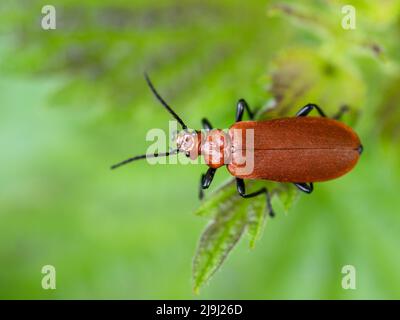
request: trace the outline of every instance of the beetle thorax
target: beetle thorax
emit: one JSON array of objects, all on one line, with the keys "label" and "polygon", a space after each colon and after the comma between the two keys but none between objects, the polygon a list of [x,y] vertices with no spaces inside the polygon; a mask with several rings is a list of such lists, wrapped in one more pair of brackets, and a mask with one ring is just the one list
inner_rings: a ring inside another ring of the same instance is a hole
[{"label": "beetle thorax", "polygon": [[231,147],[230,138],[228,134],[223,131],[219,129],[214,129],[214,130],[207,132],[203,138],[200,149],[203,156],[207,165],[212,168],[218,168],[224,165],[229,163],[231,156]]}]

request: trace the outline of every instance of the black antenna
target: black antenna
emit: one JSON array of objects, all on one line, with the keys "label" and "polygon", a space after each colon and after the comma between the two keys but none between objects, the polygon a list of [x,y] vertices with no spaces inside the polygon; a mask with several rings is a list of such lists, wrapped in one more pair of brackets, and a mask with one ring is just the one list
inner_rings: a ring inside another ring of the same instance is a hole
[{"label": "black antenna", "polygon": [[187,129],[187,127],[185,123],[183,121],[172,109],[164,100],[159,94],[154,87],[154,86],[148,76],[147,73],[144,73],[145,78],[148,85],[153,93],[160,102],[175,119],[179,122],[182,127],[183,130]]},{"label": "black antenna", "polygon": [[177,154],[179,151],[178,149],[174,149],[174,150],[168,152],[162,153],[146,154],[133,157],[125,160],[112,166],[111,165],[111,169],[115,169],[130,162],[142,159],[150,158],[154,158],[168,156]]}]

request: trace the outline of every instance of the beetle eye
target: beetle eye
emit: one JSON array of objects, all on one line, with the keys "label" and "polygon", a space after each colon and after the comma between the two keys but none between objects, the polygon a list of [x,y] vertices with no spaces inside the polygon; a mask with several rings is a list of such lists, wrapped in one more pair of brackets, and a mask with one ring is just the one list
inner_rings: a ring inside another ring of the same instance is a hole
[{"label": "beetle eye", "polygon": [[185,153],[186,157],[190,157],[190,153],[188,152]]}]

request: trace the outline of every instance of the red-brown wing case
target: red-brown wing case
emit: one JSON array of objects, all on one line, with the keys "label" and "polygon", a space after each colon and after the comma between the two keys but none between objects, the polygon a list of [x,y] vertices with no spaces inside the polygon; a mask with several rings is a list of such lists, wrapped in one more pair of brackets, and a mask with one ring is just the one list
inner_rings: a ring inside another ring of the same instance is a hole
[{"label": "red-brown wing case", "polygon": [[[247,179],[264,179],[282,182],[314,182],[330,180],[343,175],[352,169],[358,161],[361,143],[357,135],[351,128],[340,122],[332,119],[320,117],[294,117],[263,121],[244,121],[236,123],[229,129],[233,150],[231,162],[227,167],[230,173],[234,176]],[[254,146],[246,145],[246,138],[249,142],[252,130],[254,137]],[[253,129],[246,132],[246,129]]]}]

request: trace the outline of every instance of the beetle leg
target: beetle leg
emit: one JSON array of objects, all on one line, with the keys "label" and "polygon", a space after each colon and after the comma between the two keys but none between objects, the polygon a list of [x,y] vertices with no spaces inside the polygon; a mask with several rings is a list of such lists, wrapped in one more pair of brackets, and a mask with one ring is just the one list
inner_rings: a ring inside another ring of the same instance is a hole
[{"label": "beetle leg", "polygon": [[310,184],[304,183],[294,183],[294,184],[299,190],[308,194],[312,193],[313,191],[313,183],[308,183]]},{"label": "beetle leg", "polygon": [[236,122],[238,122],[242,121],[242,119],[245,109],[249,115],[249,118],[252,119],[254,118],[254,114],[250,109],[247,103],[244,99],[240,99],[237,104],[236,111]]},{"label": "beetle leg", "polygon": [[203,200],[204,194],[203,190],[209,188],[210,185],[214,177],[215,173],[217,169],[211,168],[209,168],[206,173],[207,174],[202,174],[200,182],[200,186],[199,197],[200,201],[202,198]]},{"label": "beetle leg", "polygon": [[306,116],[315,108],[321,117],[326,117],[325,113],[322,110],[318,105],[310,103],[300,109],[296,114],[297,117],[302,117]]},{"label": "beetle leg", "polygon": [[342,105],[339,110],[332,118],[336,120],[340,120],[343,115],[344,114],[350,110],[350,108],[346,105]]},{"label": "beetle leg", "polygon": [[201,120],[203,129],[208,130],[212,130],[213,128],[211,124],[208,120],[209,119],[204,118]]},{"label": "beetle leg", "polygon": [[236,178],[237,190],[240,196],[244,198],[250,198],[255,197],[261,194],[265,194],[266,196],[267,206],[269,213],[270,216],[274,218],[275,214],[272,207],[270,195],[267,188],[265,187],[264,187],[259,190],[252,193],[248,194],[245,193],[245,187],[244,180],[240,178]]}]

